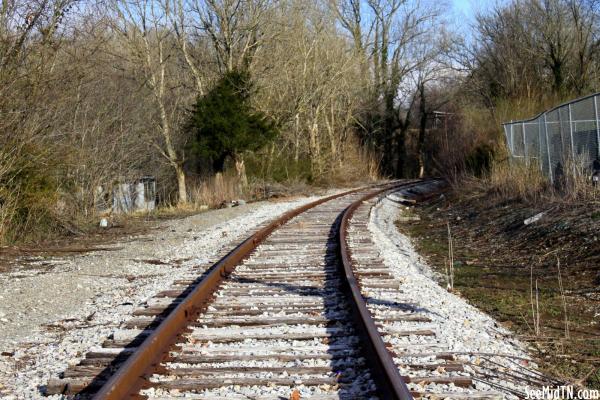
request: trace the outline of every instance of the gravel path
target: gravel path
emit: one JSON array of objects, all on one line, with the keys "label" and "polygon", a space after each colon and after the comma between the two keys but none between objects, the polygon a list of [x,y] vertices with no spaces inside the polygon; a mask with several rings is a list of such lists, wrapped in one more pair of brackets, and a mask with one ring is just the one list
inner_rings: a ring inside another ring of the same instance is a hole
[{"label": "gravel path", "polygon": [[103,251],[65,257],[45,258],[33,263],[29,262],[0,277],[0,399],[28,399],[43,398],[38,388],[51,377],[55,377],[69,365],[79,360],[87,350],[98,345],[124,321],[129,318],[131,312],[152,295],[170,286],[173,281],[186,275],[193,266],[216,261],[214,257],[224,247],[230,247],[244,239],[260,224],[272,219],[284,212],[319,198],[307,197],[298,200],[274,203],[262,202],[227,209],[211,211],[182,219],[163,222],[154,233],[125,239],[116,245],[114,251]]}]

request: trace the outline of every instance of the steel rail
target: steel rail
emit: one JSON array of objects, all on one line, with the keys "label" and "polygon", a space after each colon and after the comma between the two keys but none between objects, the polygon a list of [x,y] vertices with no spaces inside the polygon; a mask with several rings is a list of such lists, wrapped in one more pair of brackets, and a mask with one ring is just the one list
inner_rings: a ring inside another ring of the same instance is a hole
[{"label": "steel rail", "polygon": [[386,192],[391,192],[401,188],[414,185],[415,184],[400,184],[392,189],[386,188],[373,193],[369,193],[350,205],[343,213],[339,230],[339,249],[345,281],[351,294],[352,301],[350,302],[357,327],[363,339],[361,343],[366,347],[365,352],[371,368],[376,375],[375,380],[379,382],[378,393],[381,399],[390,400],[413,400],[412,395],[386,347],[382,338],[368,309],[352,267],[351,252],[347,240],[347,234],[349,222],[353,214],[363,202]]},{"label": "steel rail", "polygon": [[[232,273],[236,266],[243,260],[276,229],[290,220],[308,210],[326,202],[367,189],[363,187],[323,198],[287,212],[277,219],[248,238],[215,264],[207,275],[157,327],[116,371],[93,397],[94,400],[118,400],[135,397],[145,385],[148,374],[161,363],[171,345],[175,343],[180,334],[205,306],[207,302],[223,280]],[[405,183],[395,182],[383,185],[382,189],[375,192],[375,196],[393,187],[404,186],[415,181]]]}]

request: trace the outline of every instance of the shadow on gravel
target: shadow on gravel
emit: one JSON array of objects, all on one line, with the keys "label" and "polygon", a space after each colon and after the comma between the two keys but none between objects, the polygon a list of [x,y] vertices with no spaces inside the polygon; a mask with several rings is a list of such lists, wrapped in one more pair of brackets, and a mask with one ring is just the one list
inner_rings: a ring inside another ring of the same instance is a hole
[{"label": "shadow on gravel", "polygon": [[408,313],[422,313],[434,315],[442,317],[439,313],[433,311],[427,308],[420,307],[413,303],[406,303],[380,299],[370,296],[363,297],[369,305],[379,305],[389,307],[396,310]]},{"label": "shadow on gravel", "polygon": [[[328,345],[327,358],[331,365],[332,384],[339,384],[338,398],[343,399],[351,399],[367,397],[376,393],[364,373],[368,368],[364,348],[357,352],[356,350],[361,340],[351,315],[350,296],[343,275],[343,268],[339,257],[338,240],[338,229],[341,219],[341,213],[331,226],[328,236],[327,249],[319,264],[324,264],[323,268],[334,269],[328,273],[323,285],[297,284],[286,281],[277,282],[236,277],[231,279],[238,282],[259,284],[280,289],[288,293],[304,296],[315,296],[323,298],[324,304],[323,316],[329,321],[325,322],[327,335],[322,341]],[[112,359],[104,359],[88,353],[80,365],[87,365],[91,368],[102,369],[98,374],[80,393],[76,398],[85,399],[90,398],[106,381],[130,356],[130,352],[125,352]],[[132,349],[142,344],[147,337],[177,305],[212,269],[212,266],[200,276],[159,315],[138,335],[127,343],[114,342],[109,344],[114,347],[123,347]],[[406,304],[368,298],[371,303],[384,305],[408,312],[431,312]],[[301,258],[306,256],[306,263],[315,262],[315,258],[308,253],[298,254],[296,261],[305,261]],[[288,375],[294,375],[297,364],[287,369]],[[311,213],[309,212],[299,218],[305,218]],[[304,383],[309,384],[309,376]],[[350,341],[348,336],[354,336]],[[39,391],[44,392],[44,386]],[[299,275],[298,280],[304,279]]]},{"label": "shadow on gravel", "polygon": [[[374,388],[369,386],[369,379],[364,375],[364,371],[369,368],[366,364],[364,350],[356,351],[356,347],[360,347],[360,337],[352,319],[351,307],[348,302],[350,296],[343,278],[343,270],[338,249],[338,232],[341,219],[341,213],[331,226],[328,238],[327,249],[323,259],[324,268],[335,268],[335,270],[328,273],[323,286],[316,286],[296,284],[285,282],[262,281],[258,279],[236,278],[236,281],[246,283],[254,283],[280,289],[292,294],[303,296],[318,296],[324,299],[324,310],[322,315],[328,319],[326,326],[327,335],[326,342],[328,346],[327,354],[331,365],[331,376],[335,377],[336,383],[340,385],[338,395],[339,399],[348,399],[367,398],[374,393]],[[297,366],[291,366],[287,372],[292,375]],[[348,336],[355,336],[352,340],[348,340]],[[300,274],[298,280],[303,279]],[[307,265],[312,261],[307,260]]]}]

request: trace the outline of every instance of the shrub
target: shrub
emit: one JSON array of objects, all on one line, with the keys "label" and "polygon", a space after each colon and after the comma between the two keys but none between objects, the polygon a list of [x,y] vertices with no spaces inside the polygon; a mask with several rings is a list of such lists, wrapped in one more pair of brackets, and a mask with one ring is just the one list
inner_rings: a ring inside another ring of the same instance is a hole
[{"label": "shrub", "polygon": [[13,157],[0,156],[0,219],[0,242],[8,243],[18,239],[23,240],[32,236],[41,237],[47,232],[56,230],[61,225],[56,223],[58,219],[56,209],[59,184],[56,173],[57,167],[52,159],[46,156],[45,152],[35,145],[28,145],[19,149],[18,154]]},{"label": "shrub", "polygon": [[476,147],[466,156],[465,160],[465,164],[467,171],[473,174],[478,177],[481,177],[486,174],[490,172],[492,164],[494,159],[495,151],[493,147],[487,144],[481,144]]},{"label": "shrub", "polygon": [[206,96],[198,97],[187,124],[187,130],[191,133],[192,139],[188,147],[188,154],[193,157],[212,160],[214,172],[223,172],[227,157],[235,158],[244,151],[254,151],[258,150],[278,134],[278,130],[274,122],[261,112],[254,110],[249,103],[252,95],[252,86],[249,74],[245,71],[232,71],[223,76],[216,85]]}]

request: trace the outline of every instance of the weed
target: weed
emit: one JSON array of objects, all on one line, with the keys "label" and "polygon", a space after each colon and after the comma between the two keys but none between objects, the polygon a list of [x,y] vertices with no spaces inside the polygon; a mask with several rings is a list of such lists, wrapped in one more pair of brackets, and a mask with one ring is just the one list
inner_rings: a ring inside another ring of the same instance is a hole
[{"label": "weed", "polygon": [[562,279],[561,272],[560,260],[557,255],[557,271],[559,288],[564,314],[564,328],[565,338],[568,339],[570,338],[569,325],[567,306],[565,293]]},{"label": "weed", "polygon": [[449,291],[454,291],[454,256],[452,236],[451,230],[449,222],[447,222],[448,240],[448,266],[446,269],[447,283],[447,287]]},{"label": "weed", "polygon": [[[481,180],[467,180],[460,183],[460,191],[412,210],[421,218],[401,220],[397,224],[400,230],[413,237],[419,251],[440,274],[440,284],[446,286],[450,279],[449,259],[452,254],[454,265],[462,264],[454,272],[454,290],[483,311],[488,313],[529,343],[544,370],[572,382],[583,380],[584,384],[592,388],[600,388],[600,375],[596,369],[600,355],[600,333],[596,316],[600,311],[594,298],[578,294],[580,289],[595,289],[596,283],[598,254],[591,245],[600,233],[598,224],[590,223],[590,216],[600,214],[597,203],[575,203],[567,205],[564,196],[543,185],[529,193],[523,185],[523,192],[509,194],[508,183],[500,193],[485,186]],[[548,211],[542,220],[526,226],[522,221],[542,211]],[[543,208],[533,205],[536,200],[544,200]],[[449,235],[448,220],[453,221]],[[567,260],[570,268],[564,268]],[[560,251],[560,260],[555,259]]]}]

